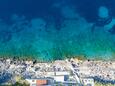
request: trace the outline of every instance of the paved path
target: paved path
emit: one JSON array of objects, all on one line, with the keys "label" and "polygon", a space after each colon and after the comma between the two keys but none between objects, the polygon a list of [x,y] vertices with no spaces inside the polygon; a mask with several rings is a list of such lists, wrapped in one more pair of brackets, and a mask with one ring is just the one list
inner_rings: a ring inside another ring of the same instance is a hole
[{"label": "paved path", "polygon": [[76,79],[78,83],[81,83],[80,80],[78,73],[76,72],[71,63],[67,60],[65,61],[67,62],[69,67],[72,71],[75,76]]}]

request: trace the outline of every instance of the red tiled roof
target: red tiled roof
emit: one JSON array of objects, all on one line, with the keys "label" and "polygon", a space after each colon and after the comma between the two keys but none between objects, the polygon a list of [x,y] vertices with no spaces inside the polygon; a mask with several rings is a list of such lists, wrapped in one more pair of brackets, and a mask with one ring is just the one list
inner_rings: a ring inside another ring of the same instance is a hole
[{"label": "red tiled roof", "polygon": [[36,82],[37,86],[43,85],[47,85],[47,80],[36,80]]}]

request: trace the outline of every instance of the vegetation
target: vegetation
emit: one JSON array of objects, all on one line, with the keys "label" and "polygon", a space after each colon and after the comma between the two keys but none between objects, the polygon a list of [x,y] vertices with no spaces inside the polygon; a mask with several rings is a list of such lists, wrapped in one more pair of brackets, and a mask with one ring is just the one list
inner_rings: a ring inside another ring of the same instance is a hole
[{"label": "vegetation", "polygon": [[24,83],[22,84],[18,82],[17,82],[13,85],[10,86],[29,86],[29,84]]},{"label": "vegetation", "polygon": [[1,86],[31,86],[29,84],[23,83],[24,84],[17,82],[15,84],[11,85],[0,85]]}]

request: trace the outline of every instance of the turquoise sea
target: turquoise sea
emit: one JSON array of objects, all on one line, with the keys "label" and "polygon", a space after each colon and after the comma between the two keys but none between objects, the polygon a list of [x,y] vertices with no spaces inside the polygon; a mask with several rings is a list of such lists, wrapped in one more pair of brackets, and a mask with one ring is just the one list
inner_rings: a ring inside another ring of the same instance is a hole
[{"label": "turquoise sea", "polygon": [[99,59],[103,59],[107,60],[111,59],[115,59],[115,6],[114,8],[115,1],[113,0],[94,0],[96,1],[88,0],[16,0],[3,0],[5,1],[0,1],[0,57],[9,57],[9,58],[13,57],[26,58],[26,57],[30,58],[36,58],[44,61],[48,61],[67,58],[75,56],[84,56],[84,58]]}]

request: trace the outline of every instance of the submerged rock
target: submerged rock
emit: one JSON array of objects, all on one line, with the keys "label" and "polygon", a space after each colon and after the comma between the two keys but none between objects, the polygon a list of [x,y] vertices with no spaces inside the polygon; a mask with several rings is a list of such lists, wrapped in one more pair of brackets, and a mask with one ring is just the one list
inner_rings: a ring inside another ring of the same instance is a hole
[{"label": "submerged rock", "polygon": [[99,19],[96,23],[96,26],[104,26],[108,24],[112,21],[112,17],[107,17],[109,18],[103,18]]},{"label": "submerged rock", "polygon": [[112,17],[109,17],[105,18],[101,18],[96,21],[93,25],[92,28],[92,32],[96,31],[95,30],[95,27],[104,27],[106,25],[110,24],[112,20]]},{"label": "submerged rock", "polygon": [[107,31],[111,33],[111,34],[115,34],[115,25],[110,29]]},{"label": "submerged rock", "polygon": [[0,42],[4,43],[10,41],[12,37],[12,34],[8,31],[1,31],[0,34]]}]

